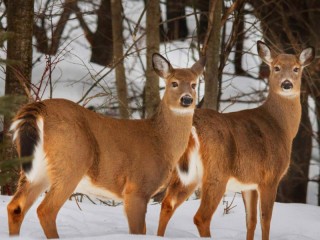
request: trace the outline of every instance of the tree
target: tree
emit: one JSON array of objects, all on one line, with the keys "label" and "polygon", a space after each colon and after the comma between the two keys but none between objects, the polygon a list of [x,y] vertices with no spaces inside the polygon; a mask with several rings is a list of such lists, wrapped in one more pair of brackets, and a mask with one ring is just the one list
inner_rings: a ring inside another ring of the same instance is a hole
[{"label": "tree", "polygon": [[[129,118],[128,106],[127,93],[127,88],[125,72],[123,60],[123,41],[124,43],[122,32],[123,34],[122,23],[122,5],[120,0],[118,1],[112,1],[111,5],[112,19],[112,23],[113,45],[114,61],[116,62],[121,61],[116,65],[115,70],[116,82],[118,99],[120,112],[120,116],[123,118]],[[121,20],[118,20],[120,16]]]},{"label": "tree", "polygon": [[159,87],[159,77],[154,73],[152,63],[152,54],[159,51],[160,38],[159,35],[159,23],[160,15],[159,0],[149,0],[146,2],[147,6],[147,12],[146,16],[147,26],[146,42],[147,48],[147,54],[146,59],[147,57],[146,79],[144,99],[145,105],[146,115],[149,117],[153,115],[156,109],[160,102]]},{"label": "tree", "polygon": [[[7,43],[6,77],[5,82],[5,95],[27,95],[31,100],[31,96],[29,91],[31,82],[32,64],[32,36],[33,30],[34,0],[11,0],[6,2],[7,14],[7,26],[9,33]],[[11,119],[10,117],[5,117],[4,122],[4,138],[3,142],[9,142],[9,139],[5,137],[10,125]],[[6,151],[2,151],[1,160],[5,160],[14,156],[13,148],[8,148]],[[13,191],[12,183],[5,188],[1,188],[2,194],[6,193],[9,194]]]},{"label": "tree", "polygon": [[167,9],[166,13],[167,17],[167,36],[168,40],[183,39],[187,37],[188,33],[187,24],[185,16],[186,15],[185,11],[186,1],[184,0],[167,0]]},{"label": "tree", "polygon": [[97,27],[95,32],[92,32],[83,17],[83,14],[76,5],[76,15],[84,32],[87,39],[91,46],[92,52],[91,58],[90,60],[91,62],[99,64],[103,66],[107,66],[111,64],[113,59],[113,43],[112,30],[111,7],[111,0],[101,0],[101,4],[97,12]]},{"label": "tree", "polygon": [[219,89],[221,81],[219,78],[219,72],[220,54],[221,22],[222,4],[222,0],[210,0],[210,8],[208,26],[208,32],[206,37],[207,41],[205,39],[204,46],[206,53],[207,59],[205,77],[205,92],[204,101],[202,107],[211,109],[218,110],[219,94]]},{"label": "tree", "polygon": [[[35,20],[33,27],[33,33],[36,39],[36,46],[38,51],[45,54],[53,55],[57,54],[61,41],[62,34],[73,10],[76,5],[76,0],[65,0],[62,8],[62,12],[60,17],[55,27],[51,25],[52,37],[50,42],[47,35],[48,30],[46,27],[46,18],[48,18],[46,13],[47,11],[51,12],[48,17],[52,18],[52,10],[48,10],[50,2],[51,3],[55,1],[47,0],[41,13],[37,17],[40,21],[39,26]],[[54,2],[51,7],[52,8],[54,7]]]}]

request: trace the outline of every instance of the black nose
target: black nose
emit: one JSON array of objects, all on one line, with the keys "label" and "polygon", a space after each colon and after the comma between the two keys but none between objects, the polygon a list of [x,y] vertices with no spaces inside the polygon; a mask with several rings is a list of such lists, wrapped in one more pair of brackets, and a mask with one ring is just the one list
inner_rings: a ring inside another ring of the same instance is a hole
[{"label": "black nose", "polygon": [[289,90],[293,88],[293,85],[291,81],[287,80],[285,80],[285,81],[281,83],[281,88],[285,90]]},{"label": "black nose", "polygon": [[183,107],[187,107],[191,105],[193,103],[193,99],[190,95],[186,95],[184,96],[180,99],[180,103]]}]

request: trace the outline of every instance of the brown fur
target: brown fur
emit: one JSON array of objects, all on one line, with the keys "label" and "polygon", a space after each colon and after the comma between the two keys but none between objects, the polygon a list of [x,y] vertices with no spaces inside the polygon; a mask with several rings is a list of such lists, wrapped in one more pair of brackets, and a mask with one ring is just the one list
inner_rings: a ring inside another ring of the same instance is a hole
[{"label": "brown fur", "polygon": [[[223,114],[210,110],[202,109],[196,110],[194,117],[194,125],[197,131],[200,143],[200,154],[203,167],[202,189],[201,204],[194,218],[194,223],[196,224],[201,237],[210,237],[210,225],[211,219],[226,189],[227,183],[230,178],[235,178],[243,184],[257,184],[257,190],[242,191],[247,214],[247,240],[253,240],[257,219],[257,209],[258,191],[260,197],[262,240],[268,240],[271,216],[278,184],[289,167],[292,142],[298,130],[301,115],[300,94],[300,87],[303,64],[294,55],[281,54],[269,62],[271,73],[269,81],[270,91],[266,102],[261,106],[255,109]],[[168,222],[176,209],[195,189],[199,183],[195,182],[185,186],[181,183],[176,170],[162,204],[158,231],[158,235],[163,236]],[[289,79],[294,83],[293,91],[298,94],[293,98],[279,95],[283,79]],[[189,163],[188,157],[184,157],[179,161],[180,169]],[[279,65],[282,70],[275,74],[274,67]],[[299,73],[293,73],[293,67],[300,67]],[[194,143],[188,145],[187,152],[194,147]],[[264,58],[263,52],[259,51],[260,56]]]},{"label": "brown fur", "polygon": [[[165,93],[157,112],[153,118],[146,120],[122,120],[106,117],[88,110],[72,102],[61,99],[46,100],[39,103],[34,103],[23,108],[18,114],[16,119],[24,119],[30,114],[36,119],[43,118],[44,126],[44,140],[43,147],[46,154],[48,182],[42,182],[38,184],[30,183],[23,173],[20,182],[20,187],[8,206],[9,231],[11,235],[19,234],[21,223],[26,213],[39,194],[46,188],[51,187],[37,210],[41,225],[48,238],[57,238],[58,234],[55,221],[59,210],[75,189],[79,182],[84,176],[88,177],[95,186],[107,190],[123,200],[131,234],[145,234],[145,215],[148,201],[158,190],[163,185],[168,184],[169,178],[174,167],[187,146],[191,128],[194,103],[189,106],[191,113],[183,115],[174,113],[169,107],[174,107],[186,110],[180,104],[180,97],[187,94],[195,99],[196,93],[190,84],[195,84],[204,65],[203,61],[198,62],[190,69],[173,69],[169,63],[162,59],[164,63],[170,65],[170,73],[166,78],[166,88]],[[40,111],[33,112],[29,110],[41,105]],[[174,80],[180,85],[175,89],[171,85]],[[18,150],[21,144],[17,139]],[[157,71],[162,77],[164,72]]]}]

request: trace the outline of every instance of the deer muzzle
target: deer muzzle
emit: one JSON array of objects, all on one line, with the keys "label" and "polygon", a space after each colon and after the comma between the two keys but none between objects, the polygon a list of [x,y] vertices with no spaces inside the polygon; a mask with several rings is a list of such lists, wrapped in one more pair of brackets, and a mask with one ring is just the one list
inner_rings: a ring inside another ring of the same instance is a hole
[{"label": "deer muzzle", "polygon": [[189,107],[193,102],[193,98],[189,95],[184,95],[186,96],[181,97],[180,102],[181,106],[185,107]]},{"label": "deer muzzle", "polygon": [[292,89],[293,87],[293,85],[291,81],[287,80],[286,80],[281,83],[281,87],[284,91],[288,91]]}]

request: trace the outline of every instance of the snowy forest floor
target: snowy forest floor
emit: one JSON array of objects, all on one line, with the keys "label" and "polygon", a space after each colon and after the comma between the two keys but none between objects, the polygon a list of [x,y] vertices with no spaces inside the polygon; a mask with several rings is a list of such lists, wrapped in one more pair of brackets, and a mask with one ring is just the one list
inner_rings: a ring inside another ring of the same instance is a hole
[{"label": "snowy forest floor", "polygon": [[[191,200],[184,203],[176,212],[168,225],[165,238],[155,236],[157,231],[160,208],[159,204],[149,204],[146,220],[147,226],[147,236],[138,236],[128,235],[128,228],[122,205],[117,207],[111,207],[103,205],[95,205],[91,203],[79,203],[81,211],[75,201],[67,201],[59,213],[57,221],[58,230],[61,239],[108,239],[112,240],[137,239],[199,239],[198,231],[193,223],[193,217],[199,206],[199,200]],[[320,207],[310,205],[298,204],[286,204],[276,203],[273,214],[270,239],[275,240],[316,240],[320,239]],[[245,213],[241,196],[238,194],[233,203],[234,208],[228,214],[224,214],[225,205],[221,202],[218,209],[214,215],[211,225],[211,230],[213,239],[222,240],[244,240],[246,236]],[[16,239],[44,239],[45,237],[36,214],[36,208],[41,201],[41,197],[33,206],[28,213],[23,223],[21,231],[21,237]],[[9,239],[6,208],[7,204],[10,200],[10,197],[4,196],[0,196],[0,240]],[[261,239],[260,221],[258,221],[255,237],[255,239]],[[230,204],[233,197],[226,197],[226,201]]]}]

